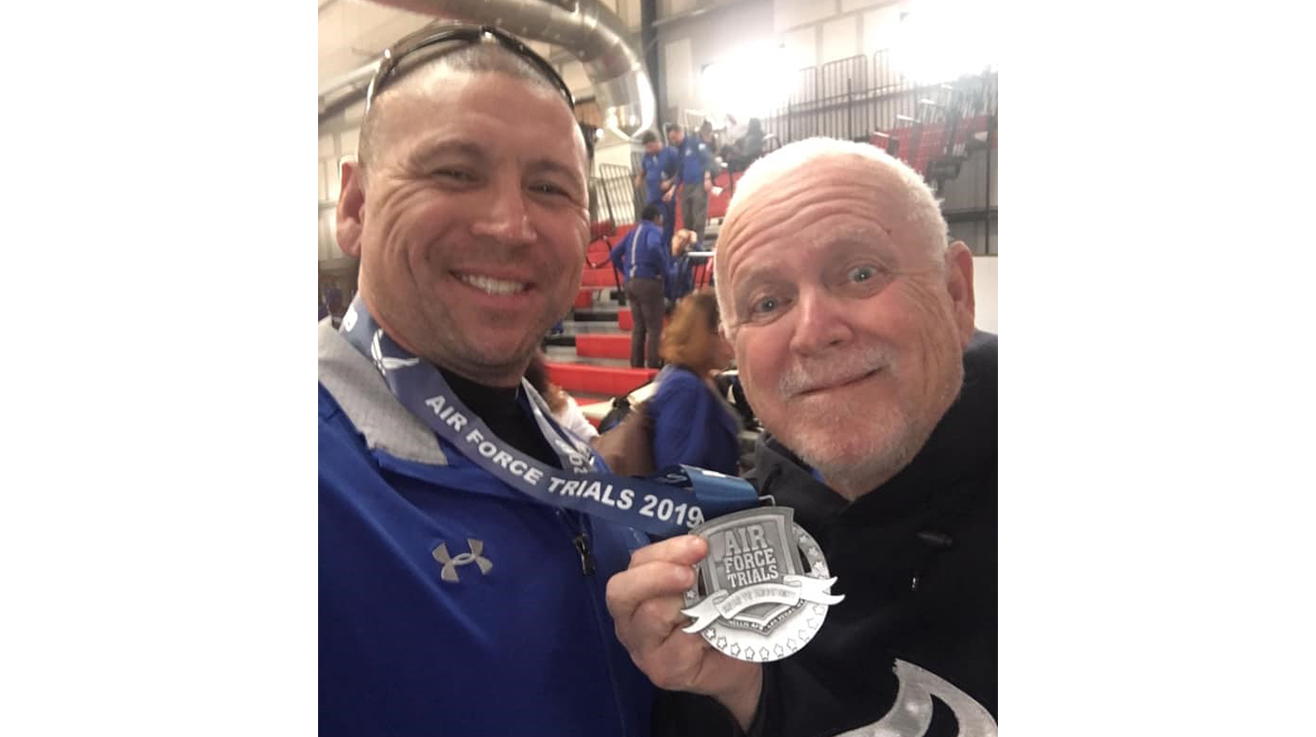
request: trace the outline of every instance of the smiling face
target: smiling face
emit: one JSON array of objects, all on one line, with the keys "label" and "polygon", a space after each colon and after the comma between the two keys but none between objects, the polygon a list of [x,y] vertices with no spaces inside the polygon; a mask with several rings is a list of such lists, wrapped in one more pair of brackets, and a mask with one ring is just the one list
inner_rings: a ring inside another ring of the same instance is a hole
[{"label": "smiling face", "polygon": [[725,224],[717,279],[730,290],[725,317],[747,398],[766,427],[787,446],[820,471],[831,487],[852,500],[883,482],[912,460],[957,394],[963,378],[962,353],[971,334],[973,318],[972,259],[962,242],[945,249],[940,234],[909,214],[917,211],[907,183],[861,156],[844,154],[819,157],[781,173],[739,202]]},{"label": "smiling face", "polygon": [[585,146],[571,111],[559,94],[501,73],[440,70],[387,91],[387,118],[381,120],[366,172],[355,166],[347,170],[339,206],[339,239],[345,251],[361,255],[360,290],[368,308],[384,329],[404,347],[438,365],[487,385],[515,385],[544,332],[567,312],[579,288],[588,236]]}]

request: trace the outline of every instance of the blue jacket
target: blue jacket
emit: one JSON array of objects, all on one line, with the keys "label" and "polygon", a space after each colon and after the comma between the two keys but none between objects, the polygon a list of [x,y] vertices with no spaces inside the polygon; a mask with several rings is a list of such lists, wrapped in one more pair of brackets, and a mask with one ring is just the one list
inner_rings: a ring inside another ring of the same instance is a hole
[{"label": "blue jacket", "polygon": [[[632,530],[543,505],[520,494],[469,461],[398,404],[371,363],[325,323],[320,327],[319,448],[319,734],[325,736],[394,735],[599,735],[647,736],[653,690],[617,641],[604,599],[606,582],[645,540]],[[572,538],[586,532],[596,569],[586,576]]]},{"label": "blue jacket", "polygon": [[663,232],[657,225],[648,221],[642,221],[628,233],[610,252],[610,261],[622,272],[625,283],[636,277],[647,278],[662,278],[667,275],[670,265],[670,251],[664,246]]},{"label": "blue jacket", "polygon": [[680,161],[680,157],[676,149],[670,146],[664,146],[657,155],[645,153],[642,159],[641,165],[645,175],[646,189],[646,204],[651,202],[660,201],[663,194],[660,184],[663,178],[672,179],[677,173]]},{"label": "blue jacket", "polygon": [[679,366],[668,366],[657,379],[659,386],[646,406],[654,424],[654,460],[656,469],[678,463],[691,465],[733,476],[738,474],[740,424],[727,404],[721,401],[707,384],[690,370]]},{"label": "blue jacket", "polygon": [[687,134],[679,147],[680,165],[680,172],[679,183],[684,183],[690,186],[703,186],[704,174],[711,167],[712,153],[698,136]]}]

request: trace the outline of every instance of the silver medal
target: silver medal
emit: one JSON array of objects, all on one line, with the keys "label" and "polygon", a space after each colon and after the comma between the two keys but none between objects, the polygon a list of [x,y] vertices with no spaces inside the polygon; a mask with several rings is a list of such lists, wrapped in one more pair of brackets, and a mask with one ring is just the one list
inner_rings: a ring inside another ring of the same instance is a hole
[{"label": "silver medal", "polygon": [[767,662],[782,659],[798,651],[813,637],[824,621],[828,607],[843,600],[844,596],[829,594],[836,577],[830,577],[824,556],[813,538],[793,521],[793,509],[782,507],[760,507],[720,517],[707,522],[691,531],[709,541],[709,553],[697,566],[696,584],[684,595],[687,606],[682,613],[696,620],[682,630],[688,633],[699,632],[715,648],[731,657],[752,662]]}]

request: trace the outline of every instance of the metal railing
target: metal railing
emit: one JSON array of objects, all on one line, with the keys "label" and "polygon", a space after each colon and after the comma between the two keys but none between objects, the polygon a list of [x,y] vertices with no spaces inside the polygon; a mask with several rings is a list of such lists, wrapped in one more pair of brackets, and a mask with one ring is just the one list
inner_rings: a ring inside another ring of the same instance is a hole
[{"label": "metal railing", "polygon": [[891,50],[881,50],[869,55],[859,55],[795,71],[784,104],[762,118],[764,132],[779,146],[815,135],[871,143],[906,162],[926,179],[940,198],[953,236],[967,241],[975,254],[991,255],[994,251],[996,217],[995,176],[996,123],[998,107],[998,73],[993,69],[951,80],[932,82],[911,79],[896,68]]},{"label": "metal railing", "polygon": [[[821,136],[872,143],[910,165],[926,179],[940,198],[953,235],[966,240],[977,255],[992,254],[996,216],[995,177],[996,122],[998,106],[998,73],[993,69],[955,79],[933,82],[911,79],[896,68],[891,50],[880,50],[870,55],[858,55],[795,71],[790,79],[784,104],[760,118],[766,135],[764,153],[778,146],[809,137]],[[610,210],[600,204],[596,221],[608,216],[615,223],[634,222],[642,203],[632,187],[631,174],[620,184],[599,188],[608,195]],[[619,202],[631,201],[634,211],[630,220],[616,219]],[[639,172],[641,153],[632,152],[632,172]],[[620,173],[601,176],[621,182]]]},{"label": "metal railing", "polygon": [[590,178],[590,187],[596,198],[597,205],[590,208],[594,222],[611,222],[615,228],[637,222],[642,203],[634,186],[634,178],[632,171],[623,166],[614,164],[599,164],[599,176]]},{"label": "metal railing", "polygon": [[[890,51],[882,50],[869,56],[859,55],[796,71],[785,105],[773,110],[763,118],[765,132],[775,134],[782,143],[818,136],[873,142],[876,133],[879,140],[892,137],[892,132],[967,118],[994,117],[997,109],[997,75],[995,71],[931,83],[912,80],[897,71],[892,63]],[[912,141],[907,140],[894,153],[903,159],[910,151]]]}]

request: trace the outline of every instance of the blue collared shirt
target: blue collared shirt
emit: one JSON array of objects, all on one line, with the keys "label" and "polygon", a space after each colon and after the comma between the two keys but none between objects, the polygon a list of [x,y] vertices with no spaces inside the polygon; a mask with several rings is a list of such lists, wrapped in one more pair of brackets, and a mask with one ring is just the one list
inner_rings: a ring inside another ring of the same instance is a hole
[{"label": "blue collared shirt", "polygon": [[664,246],[662,229],[650,221],[641,221],[637,227],[628,233],[610,252],[610,261],[623,273],[625,281],[635,278],[661,278],[666,274],[670,259],[667,250]]},{"label": "blue collared shirt", "polygon": [[660,183],[664,179],[670,179],[676,176],[680,161],[679,155],[676,149],[670,146],[665,146],[655,155],[646,153],[642,160],[642,167],[645,175],[647,202],[660,201],[663,194]]},{"label": "blue collared shirt", "polygon": [[681,176],[679,181],[696,186],[702,186],[705,172],[709,170],[712,158],[712,154],[708,146],[697,136],[687,134],[680,147]]}]

